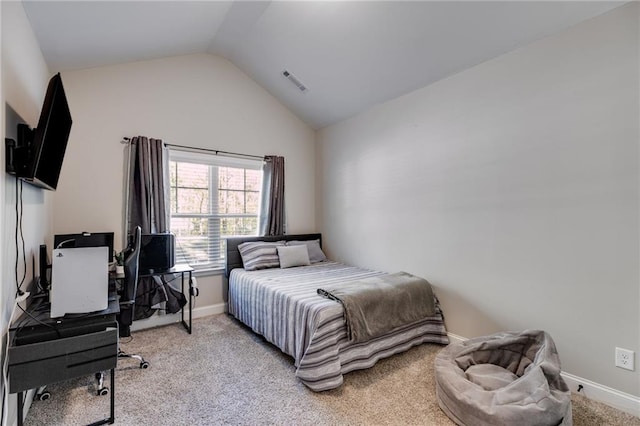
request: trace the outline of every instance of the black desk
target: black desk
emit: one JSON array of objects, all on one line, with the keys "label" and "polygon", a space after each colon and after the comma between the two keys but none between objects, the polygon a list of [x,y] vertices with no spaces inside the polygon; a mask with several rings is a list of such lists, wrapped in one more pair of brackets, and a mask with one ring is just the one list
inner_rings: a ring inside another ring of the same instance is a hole
[{"label": "black desk", "polygon": [[189,296],[189,320],[188,325],[185,321],[184,305],[181,310],[181,322],[190,335],[192,332],[192,314],[194,298],[198,296],[198,289],[193,287],[192,274],[194,270],[192,267],[187,264],[178,264],[168,270],[158,271],[151,270],[147,271],[139,270],[139,278],[146,277],[169,275],[176,274],[181,274],[181,291],[183,295],[185,294],[184,290],[185,284],[185,274],[188,274]]},{"label": "black desk", "polygon": [[117,362],[118,348],[118,326],[115,315],[120,311],[117,298],[110,297],[108,308],[102,311],[79,315],[66,315],[65,317],[52,319],[47,305],[44,301],[33,302],[26,311],[31,315],[22,314],[11,326],[9,331],[8,368],[10,393],[17,393],[18,425],[23,425],[23,392],[35,388],[77,377],[94,374],[99,371],[110,370],[110,417],[93,423],[91,425],[113,424],[115,420],[114,373]]}]

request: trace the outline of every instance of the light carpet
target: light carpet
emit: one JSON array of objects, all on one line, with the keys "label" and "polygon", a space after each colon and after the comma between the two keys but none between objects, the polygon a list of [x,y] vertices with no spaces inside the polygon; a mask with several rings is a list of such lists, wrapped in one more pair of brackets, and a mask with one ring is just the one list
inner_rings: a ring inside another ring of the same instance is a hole
[{"label": "light carpet", "polygon": [[[116,371],[116,425],[207,425],[230,424],[255,425],[266,424],[285,425],[454,425],[439,408],[436,401],[433,368],[434,357],[443,346],[425,344],[377,363],[374,368],[348,373],[341,388],[321,393],[313,393],[296,379],[292,359],[229,316],[222,314],[194,320],[192,336],[178,324],[133,333],[132,341],[121,344],[124,350],[142,354],[152,367],[142,371],[134,360],[122,360]],[[109,397],[96,395],[92,376],[50,386],[51,400],[33,402],[24,425],[83,425],[108,416]],[[640,419],[578,395],[573,396],[573,416],[575,425],[640,425]]]}]

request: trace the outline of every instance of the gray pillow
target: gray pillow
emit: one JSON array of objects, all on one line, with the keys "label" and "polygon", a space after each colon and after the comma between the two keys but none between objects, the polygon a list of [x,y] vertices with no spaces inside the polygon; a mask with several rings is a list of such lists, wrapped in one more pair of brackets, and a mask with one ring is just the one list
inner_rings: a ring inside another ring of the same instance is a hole
[{"label": "gray pillow", "polygon": [[277,247],[278,254],[281,268],[286,268],[298,266],[305,266],[310,265],[310,262],[307,247],[306,245],[296,245],[292,246],[281,246]]},{"label": "gray pillow", "polygon": [[284,242],[270,242],[259,241],[255,242],[249,242],[243,243],[238,246],[238,249],[242,258],[245,270],[250,271],[261,269],[276,268],[280,266],[277,248],[279,246],[284,246]]},{"label": "gray pillow", "polygon": [[288,241],[286,244],[289,246],[302,245],[306,245],[308,250],[309,259],[312,264],[328,260],[320,247],[319,239],[315,240],[301,241],[296,240]]}]

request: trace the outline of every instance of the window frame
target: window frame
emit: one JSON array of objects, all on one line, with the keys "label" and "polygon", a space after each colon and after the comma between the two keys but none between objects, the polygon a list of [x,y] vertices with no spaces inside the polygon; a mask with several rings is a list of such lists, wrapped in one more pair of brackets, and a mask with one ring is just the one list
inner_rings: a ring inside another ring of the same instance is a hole
[{"label": "window frame", "polygon": [[[226,218],[256,218],[257,225],[255,234],[250,235],[257,236],[259,231],[260,209],[259,203],[257,214],[241,213],[219,213],[219,167],[228,167],[262,171],[264,160],[242,158],[214,153],[189,151],[170,147],[168,157],[169,177],[171,173],[171,162],[184,162],[205,165],[210,167],[208,186],[209,202],[209,213],[174,213],[171,205],[169,209],[170,224],[168,229],[171,229],[171,220],[176,217],[185,219],[194,218],[206,219],[210,221],[219,221],[213,227],[209,224],[209,229],[220,229],[220,221]],[[216,272],[224,271],[226,253],[222,250],[219,263],[209,258],[209,262],[190,266],[197,272],[211,271]],[[208,245],[216,244],[222,247],[222,240],[237,235],[220,235],[215,238],[209,230],[208,237]],[[169,203],[171,203],[171,189],[174,188],[169,178],[167,189]],[[257,192],[258,200],[261,201],[262,184]],[[256,191],[247,191],[245,181],[245,190],[236,190],[244,193],[246,202],[246,193]],[[178,236],[176,236],[176,245],[179,245]],[[176,184],[175,188],[179,188]]]}]

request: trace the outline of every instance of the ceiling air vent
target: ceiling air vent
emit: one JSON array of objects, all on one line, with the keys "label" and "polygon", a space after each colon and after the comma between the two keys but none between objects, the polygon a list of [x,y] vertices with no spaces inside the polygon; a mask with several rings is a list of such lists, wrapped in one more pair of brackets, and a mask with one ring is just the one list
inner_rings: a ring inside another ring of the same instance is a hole
[{"label": "ceiling air vent", "polygon": [[287,70],[286,69],[282,71],[282,75],[294,84],[300,91],[304,93],[308,90],[306,86],[294,75]]}]

